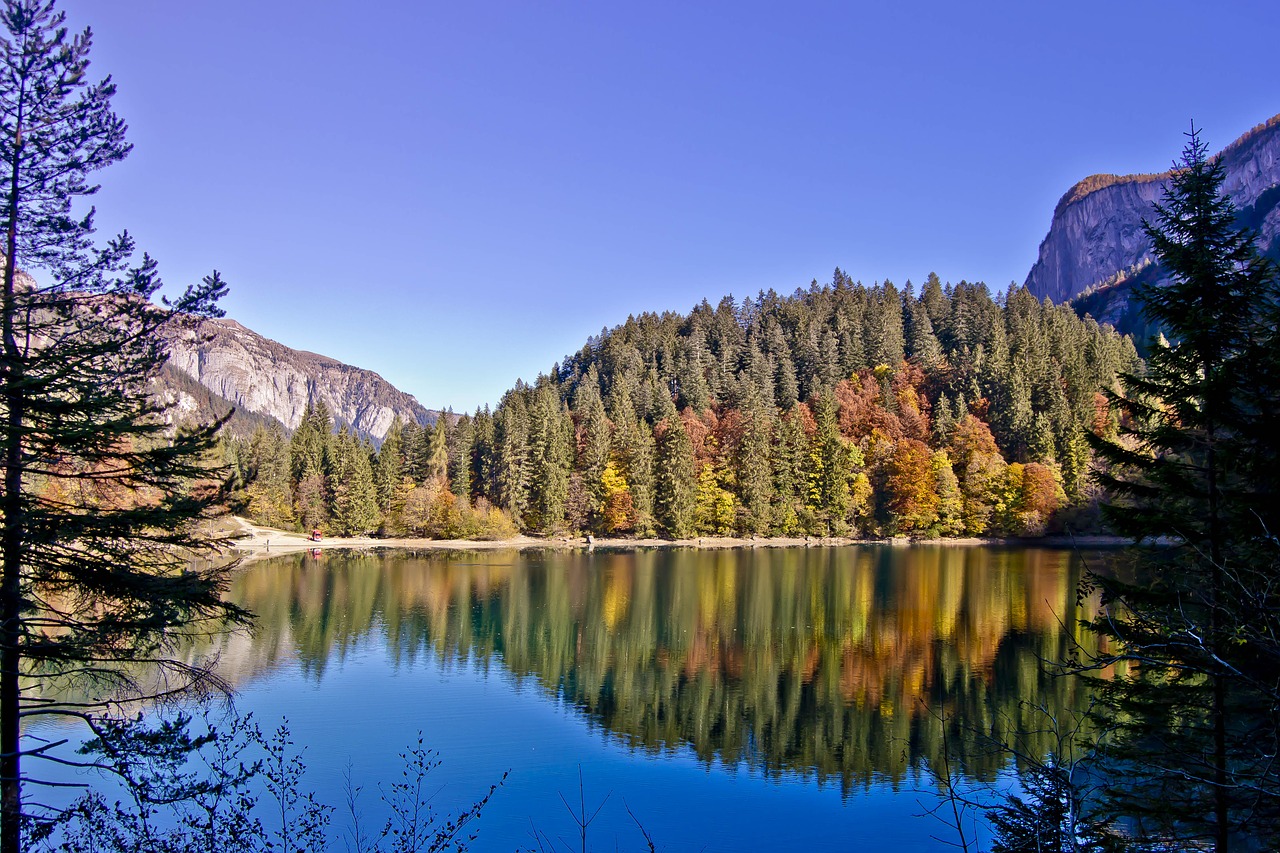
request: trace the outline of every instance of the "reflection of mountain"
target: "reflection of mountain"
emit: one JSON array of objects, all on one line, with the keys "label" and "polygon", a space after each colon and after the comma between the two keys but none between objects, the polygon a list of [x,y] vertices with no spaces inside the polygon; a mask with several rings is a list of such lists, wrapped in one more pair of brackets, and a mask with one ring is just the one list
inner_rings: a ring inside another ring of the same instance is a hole
[{"label": "reflection of mountain", "polygon": [[323,564],[302,556],[257,566],[238,580],[234,595],[261,617],[254,650],[226,648],[240,672],[295,653],[316,671],[372,631],[384,635],[391,652],[406,660],[420,654],[494,661],[582,708],[591,719],[639,749],[662,750],[689,744],[705,761],[745,762],[767,773],[798,772],[836,778],[847,788],[880,778],[901,779],[913,764],[938,759],[944,739],[939,717],[949,719],[947,739],[963,751],[970,772],[989,779],[1006,762],[985,749],[978,731],[999,737],[1024,715],[1023,702],[1043,703],[1054,714],[1078,707],[1083,700],[1072,680],[1043,677],[1039,661],[1063,658],[1067,646],[1060,627],[1076,619],[1075,570],[1070,555],[1061,552],[939,548],[850,548],[832,549],[689,552],[487,554],[464,561],[408,555],[328,557]]}]

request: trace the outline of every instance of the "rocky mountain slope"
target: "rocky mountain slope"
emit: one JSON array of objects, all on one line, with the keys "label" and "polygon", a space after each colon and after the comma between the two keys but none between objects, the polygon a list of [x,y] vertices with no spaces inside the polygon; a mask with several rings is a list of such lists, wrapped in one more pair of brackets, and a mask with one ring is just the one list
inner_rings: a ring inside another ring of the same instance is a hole
[{"label": "rocky mountain slope", "polygon": [[[262,336],[231,319],[200,320],[194,327],[171,328],[168,339],[170,359],[155,381],[154,392],[170,409],[169,416],[175,423],[190,420],[205,422],[223,416],[233,406],[236,412],[226,429],[235,434],[248,435],[258,426],[277,421],[292,431],[300,422],[310,400],[323,400],[336,424],[349,426],[359,435],[380,442],[397,416],[404,422],[414,421],[424,425],[434,424],[440,413],[425,408],[411,395],[397,389],[377,373],[346,364],[323,355],[297,350]],[[20,269],[16,274],[15,288],[26,291],[37,287],[36,281]]]},{"label": "rocky mountain slope", "polygon": [[[1151,260],[1149,242],[1142,230],[1142,219],[1152,216],[1152,205],[1162,197],[1170,174],[1166,173],[1126,176],[1094,175],[1078,183],[1065,194],[1055,209],[1051,226],[1040,247],[1039,257],[1026,279],[1026,287],[1039,298],[1048,297],[1057,303],[1085,298],[1094,317],[1115,322],[1128,314],[1127,294],[1136,275],[1159,278],[1159,270],[1142,270]],[[1274,251],[1280,246],[1280,114],[1243,135],[1217,155],[1223,159],[1226,175],[1224,188],[1240,210],[1244,223],[1258,230],[1263,250]]]},{"label": "rocky mountain slope", "polygon": [[[230,319],[204,320],[195,331],[171,336],[169,370],[184,374],[212,393],[236,406],[242,412],[276,419],[290,429],[297,427],[310,400],[323,400],[337,424],[345,424],[363,436],[381,440],[396,417],[424,424],[434,423],[438,413],[426,409],[413,396],[399,390],[376,373],[340,362],[327,356],[296,350],[264,337]],[[171,392],[190,406],[191,389],[173,388]]]}]

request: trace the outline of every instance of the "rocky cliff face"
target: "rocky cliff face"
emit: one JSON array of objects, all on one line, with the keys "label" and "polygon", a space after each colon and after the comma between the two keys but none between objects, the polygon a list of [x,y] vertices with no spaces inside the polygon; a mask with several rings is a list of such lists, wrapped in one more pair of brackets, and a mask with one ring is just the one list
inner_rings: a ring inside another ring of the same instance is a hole
[{"label": "rocky cliff face", "polygon": [[[1085,179],[1068,191],[1055,210],[1049,232],[1041,244],[1039,256],[1026,281],[1027,288],[1039,298],[1048,297],[1058,304],[1073,299],[1086,290],[1123,283],[1129,272],[1151,261],[1150,246],[1142,228],[1142,218],[1151,218],[1153,204],[1162,197],[1169,177],[1167,173],[1133,176],[1096,175]],[[1246,133],[1220,153],[1226,172],[1224,188],[1241,211],[1244,223],[1258,230],[1264,250],[1280,245],[1280,115]]]},{"label": "rocky cliff face", "polygon": [[381,441],[395,417],[424,424],[434,423],[437,413],[427,410],[412,396],[399,390],[374,372],[347,365],[326,356],[293,349],[255,333],[230,319],[203,320],[194,332],[175,333],[170,339],[170,367],[189,375],[203,387],[234,404],[240,410],[277,419],[291,430],[299,424],[310,400],[323,400],[336,422],[348,425],[360,434]]}]

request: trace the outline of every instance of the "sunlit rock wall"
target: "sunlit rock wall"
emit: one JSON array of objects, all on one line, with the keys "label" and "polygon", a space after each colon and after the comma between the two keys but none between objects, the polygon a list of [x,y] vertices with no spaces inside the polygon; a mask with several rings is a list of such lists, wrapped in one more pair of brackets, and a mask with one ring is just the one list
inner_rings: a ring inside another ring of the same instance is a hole
[{"label": "sunlit rock wall", "polygon": [[434,423],[435,414],[424,408],[414,397],[397,389],[376,373],[348,365],[322,355],[295,350],[260,335],[229,319],[203,321],[196,330],[177,333],[170,338],[170,364],[192,376],[202,385],[236,405],[254,413],[270,415],[292,430],[298,426],[310,400],[323,400],[336,421],[353,427],[359,433],[381,441],[397,415],[405,422]]},{"label": "sunlit rock wall", "polygon": [[[1142,220],[1153,216],[1153,204],[1161,198],[1169,182],[1167,173],[1125,177],[1098,175],[1085,179],[1068,191],[1055,210],[1049,232],[1041,244],[1038,258],[1025,283],[1029,290],[1038,297],[1063,302],[1150,259],[1150,243],[1142,229]],[[1222,152],[1226,173],[1224,190],[1247,215],[1248,224],[1259,229],[1262,247],[1272,246],[1280,232],[1280,115],[1240,137]]]}]

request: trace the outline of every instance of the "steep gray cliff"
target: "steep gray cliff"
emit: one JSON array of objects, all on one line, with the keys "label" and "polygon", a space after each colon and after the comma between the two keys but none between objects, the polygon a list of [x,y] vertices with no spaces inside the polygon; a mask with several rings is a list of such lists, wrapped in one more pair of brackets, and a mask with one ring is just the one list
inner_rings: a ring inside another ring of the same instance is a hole
[{"label": "steep gray cliff", "polygon": [[189,375],[201,385],[245,411],[274,418],[293,430],[300,422],[310,400],[323,400],[336,422],[350,426],[358,433],[381,441],[395,417],[424,424],[434,423],[437,413],[427,410],[412,396],[395,388],[378,374],[317,354],[293,349],[266,338],[229,319],[203,320],[194,332],[175,333],[169,340],[170,356],[169,366]]},{"label": "steep gray cliff", "polygon": [[[1151,218],[1153,204],[1162,197],[1169,177],[1167,173],[1132,176],[1096,175],[1082,181],[1069,190],[1056,207],[1049,231],[1040,246],[1039,257],[1026,279],[1026,287],[1039,298],[1047,297],[1060,304],[1090,289],[1124,282],[1127,272],[1151,260],[1150,246],[1141,226],[1143,218]],[[1224,188],[1241,210],[1244,223],[1259,230],[1262,248],[1271,249],[1280,241],[1280,115],[1246,133],[1220,153],[1226,172]]]}]

